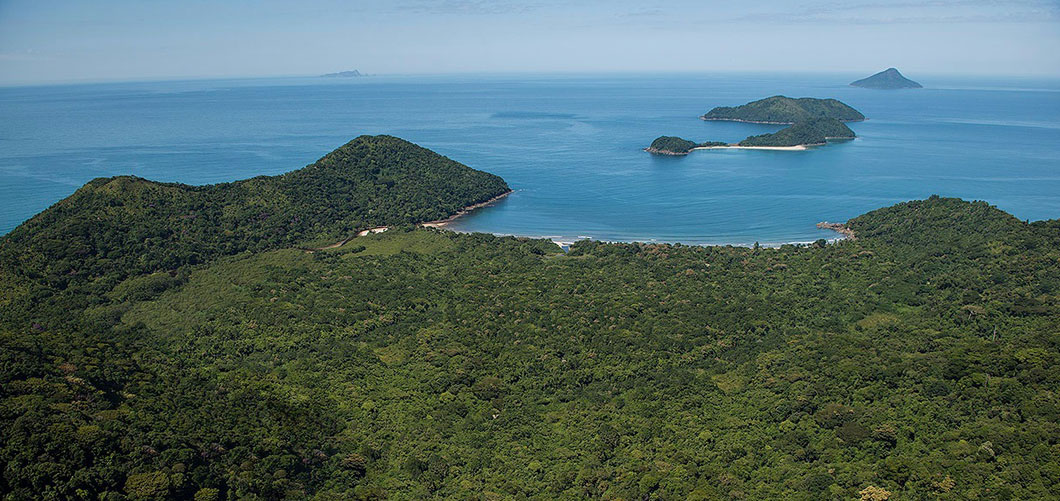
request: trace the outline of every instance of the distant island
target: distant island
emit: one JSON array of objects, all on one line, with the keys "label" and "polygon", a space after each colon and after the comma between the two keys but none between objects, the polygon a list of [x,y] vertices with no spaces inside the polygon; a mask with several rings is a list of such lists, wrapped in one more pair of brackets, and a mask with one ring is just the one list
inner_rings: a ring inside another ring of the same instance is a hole
[{"label": "distant island", "polygon": [[713,141],[700,143],[673,136],[662,136],[654,140],[645,151],[654,154],[679,156],[686,155],[697,149],[766,149],[803,150],[810,146],[825,145],[829,139],[852,139],[857,136],[851,129],[838,120],[831,118],[817,118],[799,122],[774,133],[751,136],[735,144]]},{"label": "distant island", "polygon": [[801,98],[792,98],[778,95],[734,107],[716,107],[700,117],[704,120],[715,120],[770,124],[791,124],[815,118],[830,118],[845,122],[862,121],[866,117],[855,109],[835,99]]},{"label": "distant island", "polygon": [[892,67],[866,78],[852,82],[849,86],[873,89],[911,89],[922,88],[922,85],[903,76],[897,69]]},{"label": "distant island", "polygon": [[366,76],[357,70],[352,70],[350,71],[343,71],[334,73],[330,73],[322,75],[320,77],[329,78],[340,78],[359,77]]}]

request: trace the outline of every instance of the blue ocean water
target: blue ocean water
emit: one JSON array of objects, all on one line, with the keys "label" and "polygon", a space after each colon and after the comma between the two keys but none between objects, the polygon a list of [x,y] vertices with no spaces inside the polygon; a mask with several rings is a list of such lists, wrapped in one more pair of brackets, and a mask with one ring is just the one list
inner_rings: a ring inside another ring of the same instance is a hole
[{"label": "blue ocean water", "polygon": [[[986,200],[1023,219],[1060,218],[1060,81],[967,79],[913,75],[928,88],[912,91],[876,91],[846,87],[846,83],[863,75],[685,74],[681,75],[585,75],[382,77],[347,79],[294,78],[125,83],[0,88],[0,233],[5,233],[94,177],[129,174],[157,180],[204,184],[284,172],[304,166],[357,135],[387,133],[408,139],[473,167],[502,175],[517,192],[501,202],[457,221],[454,229],[555,238],[749,244],[806,241],[835,236],[814,226],[821,220],[841,221],[879,207],[932,194]],[[678,135],[689,139],[733,141],[779,128],[761,125],[702,121],[696,117],[717,105],[735,105],[776,94],[838,98],[863,112],[870,120],[850,125],[860,138],[802,152],[729,150],[698,151],[686,157],[656,157],[641,150],[659,135]]]}]

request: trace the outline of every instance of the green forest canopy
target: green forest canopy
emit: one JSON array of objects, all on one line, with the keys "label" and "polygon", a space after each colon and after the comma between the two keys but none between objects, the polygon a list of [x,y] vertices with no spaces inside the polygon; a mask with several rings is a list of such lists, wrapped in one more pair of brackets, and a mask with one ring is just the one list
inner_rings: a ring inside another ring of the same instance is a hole
[{"label": "green forest canopy", "polygon": [[[416,222],[507,189],[499,179],[469,172],[400,139],[363,139],[302,175],[312,189],[272,187],[267,202],[254,195],[270,177],[204,189],[210,203],[192,201],[200,189],[123,178],[142,190],[96,181],[0,240],[0,491],[10,498],[176,499],[391,498],[853,499],[864,493],[891,493],[893,499],[1060,499],[1060,221],[1025,223],[985,203],[934,197],[873,211],[848,222],[858,239],[776,249],[580,242],[566,255],[549,241],[402,227],[313,253],[297,249],[319,235],[334,236],[367,224]],[[314,221],[276,238],[270,230],[286,219],[181,232],[180,236],[91,240],[114,226],[137,235],[158,231],[158,198],[177,221],[187,206],[222,223],[228,214],[252,214],[263,204]],[[454,183],[439,174],[421,182],[422,196],[399,188],[411,175],[445,165],[467,175]],[[316,208],[335,189],[358,197],[334,213],[338,224]],[[173,242],[204,251],[193,261]]]}]

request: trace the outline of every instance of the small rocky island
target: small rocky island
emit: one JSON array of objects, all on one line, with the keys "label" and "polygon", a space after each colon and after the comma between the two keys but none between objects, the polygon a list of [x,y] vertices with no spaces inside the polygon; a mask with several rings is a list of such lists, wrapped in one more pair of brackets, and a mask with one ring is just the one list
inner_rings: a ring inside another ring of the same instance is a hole
[{"label": "small rocky island", "polygon": [[661,136],[655,139],[645,151],[655,154],[678,156],[686,155],[696,148],[713,147],[721,147],[730,146],[726,142],[713,142],[697,143],[679,137],[671,136]]},{"label": "small rocky island", "polygon": [[897,89],[911,89],[922,88],[922,85],[903,76],[897,69],[892,67],[866,78],[852,82],[848,85],[855,87],[890,90]]},{"label": "small rocky island", "polygon": [[778,95],[734,107],[716,107],[699,118],[709,121],[715,120],[770,124],[791,124],[817,118],[830,118],[844,122],[862,121],[866,118],[862,113],[836,99],[794,98]]}]

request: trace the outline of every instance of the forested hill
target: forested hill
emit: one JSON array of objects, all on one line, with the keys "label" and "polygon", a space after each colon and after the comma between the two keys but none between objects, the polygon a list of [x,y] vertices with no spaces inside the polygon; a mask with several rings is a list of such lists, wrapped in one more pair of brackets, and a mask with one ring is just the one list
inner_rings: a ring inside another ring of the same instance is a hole
[{"label": "forested hill", "polygon": [[855,109],[835,99],[801,98],[792,98],[784,96],[773,96],[734,107],[716,107],[700,117],[704,120],[722,120],[758,123],[791,124],[817,118],[830,118],[846,122],[864,120],[865,116]]},{"label": "forested hill", "polygon": [[337,240],[372,226],[412,223],[445,218],[467,206],[487,200],[509,190],[500,177],[473,169],[404,140],[389,136],[360,136],[306,167],[281,175],[206,186],[160,183],[129,176],[96,179],[0,239],[0,264],[8,273],[19,274],[61,289],[69,283],[86,283],[198,264],[222,255],[304,244],[313,241]]},{"label": "forested hill", "polygon": [[[1060,220],[1027,224],[985,203],[933,197],[871,212],[848,222],[857,239],[775,249],[579,242],[565,255],[549,241],[400,228],[312,254],[290,248],[239,253],[195,266],[70,288],[62,295],[21,275],[0,275],[0,494],[11,499],[625,499],[1006,499],[1060,499]],[[70,262],[135,263],[136,246],[70,256]],[[4,246],[31,261],[48,245],[11,239]],[[92,217],[121,220],[137,212],[104,204]]]}]

